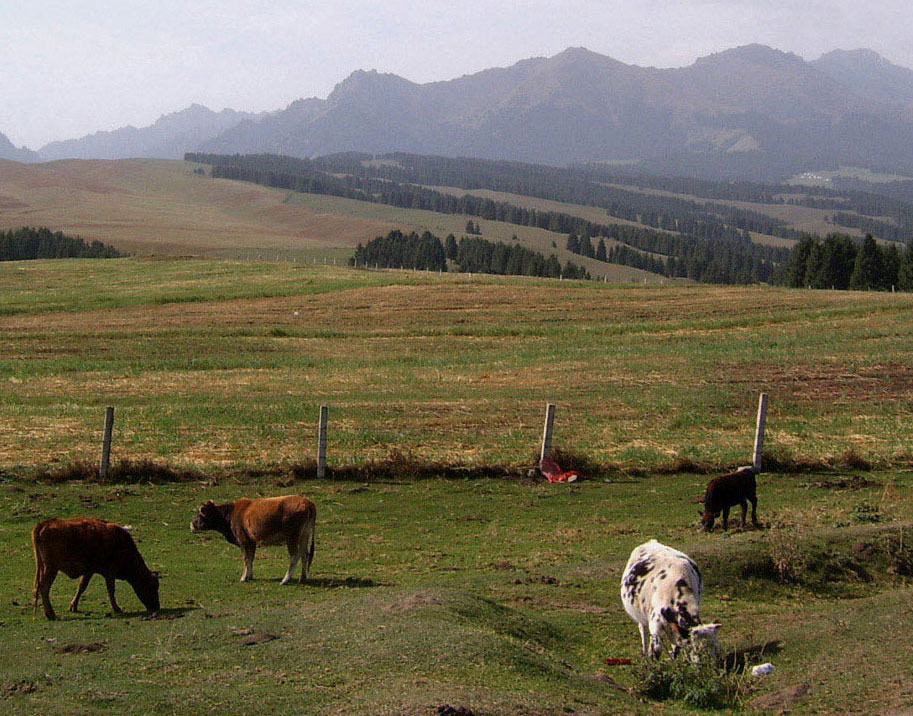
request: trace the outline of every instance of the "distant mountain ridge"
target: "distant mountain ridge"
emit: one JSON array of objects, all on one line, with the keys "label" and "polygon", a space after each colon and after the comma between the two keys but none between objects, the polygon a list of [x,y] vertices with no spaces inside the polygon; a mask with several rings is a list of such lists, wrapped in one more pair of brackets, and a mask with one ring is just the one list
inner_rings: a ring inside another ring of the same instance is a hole
[{"label": "distant mountain ridge", "polygon": [[14,145],[3,133],[0,133],[0,159],[4,159],[22,162],[33,162],[38,160],[38,154],[25,147],[19,148]]},{"label": "distant mountain ridge", "polygon": [[712,54],[684,68],[662,69],[633,66],[582,48],[572,48],[552,57],[530,59],[446,81],[417,84],[396,75],[359,70],[338,84],[326,99],[299,99],[281,110],[257,115],[229,110],[217,113],[198,105],[163,117],[146,129],[130,127],[48,145],[37,152],[40,160],[68,157],[117,158],[131,156],[174,158],[195,150],[218,153],[272,153],[306,157],[348,151],[418,153],[559,164],[639,159],[646,168],[676,173],[772,180],[798,171],[852,164],[898,172],[913,172],[913,70],[894,65],[870,50],[833,51],[810,63],[797,55],[755,44]]},{"label": "distant mountain ridge", "polygon": [[148,127],[140,128],[129,126],[111,131],[102,131],[76,139],[49,143],[36,153],[41,162],[67,158],[102,159],[137,158],[181,158],[185,153],[243,121],[260,115],[227,109],[217,113],[199,104],[194,104],[184,110],[161,116],[157,121]]},{"label": "distant mountain ridge", "polygon": [[639,68],[581,48],[571,48],[551,58],[536,58],[447,81],[418,85],[395,75],[358,71],[339,84],[325,100],[303,100],[306,112],[299,105],[238,126],[202,144],[202,151],[228,153],[274,153],[302,157],[349,151],[389,152],[397,151],[560,164],[638,159],[657,171],[738,178],[778,179],[804,169],[851,164],[913,172],[913,71],[892,64],[870,51],[831,53],[814,62],[761,45],[748,45],[703,57],[688,67],[672,69]]}]

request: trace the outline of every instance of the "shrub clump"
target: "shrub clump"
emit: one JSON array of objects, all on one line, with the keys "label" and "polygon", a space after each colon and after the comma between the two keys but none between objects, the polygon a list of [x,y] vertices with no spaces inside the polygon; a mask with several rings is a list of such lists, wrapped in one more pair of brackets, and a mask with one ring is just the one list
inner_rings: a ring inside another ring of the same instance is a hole
[{"label": "shrub clump", "polygon": [[744,673],[729,672],[718,664],[715,659],[708,655],[698,659],[683,658],[642,659],[635,668],[635,689],[643,696],[659,701],[672,699],[681,701],[696,708],[709,709],[737,708],[742,704],[750,689],[750,682]]},{"label": "shrub clump", "polygon": [[851,513],[852,520],[857,523],[877,523],[883,521],[883,516],[879,507],[867,502],[861,502],[854,507]]},{"label": "shrub clump", "polygon": [[83,460],[75,460],[55,469],[42,471],[35,476],[36,481],[54,484],[71,481],[81,481],[116,484],[126,484],[147,483],[158,484],[179,482],[202,481],[206,479],[206,475],[194,468],[176,468],[147,459],[134,460],[124,459],[112,463],[104,480],[99,477],[99,463]]}]

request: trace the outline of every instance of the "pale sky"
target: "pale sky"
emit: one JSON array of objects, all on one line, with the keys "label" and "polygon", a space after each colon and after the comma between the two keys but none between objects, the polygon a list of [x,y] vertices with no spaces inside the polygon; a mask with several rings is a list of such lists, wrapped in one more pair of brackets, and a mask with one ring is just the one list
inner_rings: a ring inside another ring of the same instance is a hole
[{"label": "pale sky", "polygon": [[896,64],[913,67],[913,0],[531,0],[71,0],[0,0],[0,130],[16,144],[36,149],[51,140],[73,138],[102,129],[149,125],[160,115],[198,102],[214,109],[275,110],[300,97],[325,96],[356,68],[395,73],[417,82],[449,79],[495,66],[505,66],[528,57],[553,55],[570,46],[581,46],[631,64],[668,67],[688,65],[700,56],[756,41],[812,59],[832,49],[872,48]]}]

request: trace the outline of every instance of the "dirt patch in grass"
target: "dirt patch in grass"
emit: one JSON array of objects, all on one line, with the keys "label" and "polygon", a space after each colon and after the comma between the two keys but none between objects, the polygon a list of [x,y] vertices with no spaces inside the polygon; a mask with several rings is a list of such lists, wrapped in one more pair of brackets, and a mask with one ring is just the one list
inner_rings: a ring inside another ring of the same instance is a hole
[{"label": "dirt patch in grass", "polygon": [[896,361],[891,361],[849,371],[845,364],[809,366],[786,366],[775,364],[731,364],[720,373],[734,376],[726,382],[733,383],[745,383],[760,386],[774,395],[788,395],[791,402],[802,403],[825,402],[841,404],[854,404],[872,401],[894,401],[907,399],[913,392],[913,367]]},{"label": "dirt patch in grass", "polygon": [[831,490],[855,490],[873,487],[881,486],[880,482],[868,479],[860,475],[853,475],[848,477],[838,478],[825,478],[807,483],[809,487]]},{"label": "dirt patch in grass", "polygon": [[384,607],[385,610],[396,613],[411,611],[421,606],[428,605],[441,605],[445,603],[441,597],[433,593],[427,592],[418,592],[398,601],[390,604]]},{"label": "dirt patch in grass", "polygon": [[54,652],[61,654],[84,654],[100,652],[107,650],[107,645],[103,642],[95,642],[91,643],[72,643],[55,649]]},{"label": "dirt patch in grass", "polygon": [[241,644],[245,646],[250,646],[257,645],[280,639],[280,636],[266,632],[253,632],[246,636],[241,640]]},{"label": "dirt patch in grass", "polygon": [[768,710],[777,710],[783,712],[787,711],[805,696],[809,693],[809,685],[804,683],[795,684],[776,692],[759,696],[751,701],[751,706],[757,709]]},{"label": "dirt patch in grass", "polygon": [[443,704],[438,706],[435,712],[438,716],[475,716],[475,712],[464,706],[455,707],[448,704]]},{"label": "dirt patch in grass", "polygon": [[0,691],[3,695],[10,696],[20,694],[24,694],[33,693],[39,690],[40,686],[35,682],[27,680],[19,680],[21,681],[3,683],[0,687]]}]

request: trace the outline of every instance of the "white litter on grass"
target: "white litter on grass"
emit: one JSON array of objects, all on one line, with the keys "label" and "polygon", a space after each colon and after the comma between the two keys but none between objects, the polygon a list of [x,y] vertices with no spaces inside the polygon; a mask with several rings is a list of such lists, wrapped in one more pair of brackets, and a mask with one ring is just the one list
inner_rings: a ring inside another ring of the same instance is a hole
[{"label": "white litter on grass", "polygon": [[772,663],[765,663],[758,665],[754,666],[751,671],[752,676],[756,677],[766,675],[771,673],[776,669]]},{"label": "white litter on grass", "polygon": [[294,311],[293,314],[295,316],[299,316],[299,311]]}]

